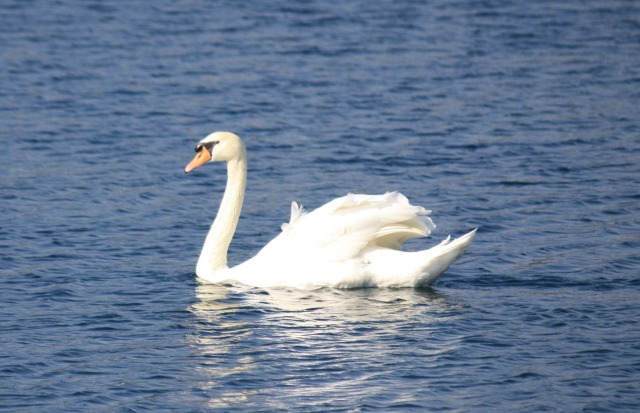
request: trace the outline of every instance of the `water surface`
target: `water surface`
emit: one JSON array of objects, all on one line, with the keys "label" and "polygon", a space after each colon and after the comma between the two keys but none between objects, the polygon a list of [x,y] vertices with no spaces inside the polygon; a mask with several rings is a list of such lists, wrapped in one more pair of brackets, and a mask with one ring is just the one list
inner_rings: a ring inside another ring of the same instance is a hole
[{"label": "water surface", "polygon": [[[478,2],[474,1],[171,2],[8,1],[0,9],[0,140],[0,411],[336,411],[502,412],[507,411],[635,411],[640,400],[640,185],[640,7],[631,1]],[[348,192],[378,193],[396,189],[430,210],[438,227],[429,239],[409,242],[408,249],[426,248],[447,236],[481,228],[470,250],[430,289],[316,290],[262,290],[239,285],[203,285],[194,277],[195,262],[224,186],[223,166],[207,166],[186,177],[182,172],[198,140],[214,130],[231,130],[244,137],[249,152],[249,178],[244,210],[230,253],[231,264],[247,259],[278,232],[293,199],[312,209]]]}]

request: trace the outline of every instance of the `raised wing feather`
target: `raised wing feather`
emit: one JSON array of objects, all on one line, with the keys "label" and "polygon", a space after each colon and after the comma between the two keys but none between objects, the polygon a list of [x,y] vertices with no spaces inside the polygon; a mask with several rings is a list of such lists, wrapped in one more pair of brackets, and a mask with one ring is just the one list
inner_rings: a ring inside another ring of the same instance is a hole
[{"label": "raised wing feather", "polygon": [[435,226],[427,215],[430,211],[409,204],[408,199],[396,191],[382,195],[367,195],[351,194],[334,200],[307,214],[297,203],[292,203],[291,218],[289,224],[283,224],[283,232],[263,248],[256,258],[268,253],[270,257],[280,256],[284,259],[304,260],[309,263],[345,261],[357,257],[365,248],[373,246],[396,248],[408,239],[428,235]]}]

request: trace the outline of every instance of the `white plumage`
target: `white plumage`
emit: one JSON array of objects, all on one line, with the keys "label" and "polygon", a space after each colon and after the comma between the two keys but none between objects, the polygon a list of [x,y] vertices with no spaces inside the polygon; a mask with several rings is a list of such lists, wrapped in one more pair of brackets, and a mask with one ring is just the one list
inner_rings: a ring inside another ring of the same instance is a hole
[{"label": "white plumage", "polygon": [[290,222],[282,225],[282,232],[262,249],[256,256],[233,268],[226,266],[226,254],[238,221],[246,182],[246,151],[240,138],[228,132],[216,132],[203,139],[196,148],[198,154],[185,170],[187,172],[207,162],[219,160],[227,162],[227,187],[217,215],[206,240],[195,271],[199,277],[210,282],[233,280],[249,285],[261,287],[285,286],[303,288],[316,288],[324,286],[343,288],[374,287],[421,287],[431,285],[464,251],[475,235],[476,229],[450,243],[450,237],[431,249],[414,252],[398,251],[402,243],[412,238],[428,236],[435,227],[424,208],[411,205],[405,196],[397,192],[375,195],[350,194],[334,200],[309,213],[293,201]]}]

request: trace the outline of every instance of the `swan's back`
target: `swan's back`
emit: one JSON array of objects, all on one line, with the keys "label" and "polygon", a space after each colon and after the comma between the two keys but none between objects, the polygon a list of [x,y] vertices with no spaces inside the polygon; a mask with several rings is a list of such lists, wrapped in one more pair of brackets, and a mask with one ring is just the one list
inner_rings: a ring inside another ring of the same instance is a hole
[{"label": "swan's back", "polygon": [[397,248],[401,244],[409,239],[428,235],[435,226],[428,216],[430,212],[421,207],[411,205],[405,196],[397,192],[380,195],[351,194],[334,200],[309,213],[293,202],[290,222],[282,226],[283,232],[266,246],[260,253],[274,254],[278,251],[296,252],[315,262],[347,260],[356,256],[367,247]]},{"label": "swan's back", "polygon": [[[421,207],[411,205],[405,196],[396,191],[382,195],[368,195],[352,194],[336,199],[309,213],[293,202],[290,222],[282,225],[282,232],[270,242],[253,258],[230,271],[235,274],[233,278],[251,285],[268,286],[329,286],[354,287],[384,285],[397,285],[394,281],[406,278],[406,274],[396,273],[405,266],[403,262],[393,262],[410,256],[401,255],[389,261],[389,257],[384,257],[386,264],[382,267],[375,261],[380,252],[393,252],[397,254],[415,254],[397,251],[401,244],[410,239],[429,235],[435,226],[428,216],[430,212]],[[416,284],[415,275],[411,283]]]}]

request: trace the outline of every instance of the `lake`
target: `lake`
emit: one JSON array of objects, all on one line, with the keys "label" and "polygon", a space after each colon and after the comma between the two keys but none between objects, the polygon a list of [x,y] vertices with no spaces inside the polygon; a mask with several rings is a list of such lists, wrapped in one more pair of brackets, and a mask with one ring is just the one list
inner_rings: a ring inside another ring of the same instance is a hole
[{"label": "lake", "polygon": [[[294,1],[35,1],[7,0],[0,7],[0,173],[0,412],[117,412],[164,411],[205,412],[360,412],[634,412],[640,401],[640,4],[632,1]],[[195,263],[225,186],[224,166],[205,166],[186,176],[183,172],[197,142],[214,130],[230,130],[242,136],[248,149],[248,183],[243,212],[229,254],[231,265],[248,259],[279,232],[294,200],[311,210],[343,194],[400,191],[414,203],[430,209],[437,228],[429,238],[408,241],[407,249],[422,249],[479,227],[471,248],[429,289],[261,289],[235,284],[203,284],[195,277]]]}]

